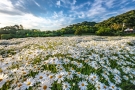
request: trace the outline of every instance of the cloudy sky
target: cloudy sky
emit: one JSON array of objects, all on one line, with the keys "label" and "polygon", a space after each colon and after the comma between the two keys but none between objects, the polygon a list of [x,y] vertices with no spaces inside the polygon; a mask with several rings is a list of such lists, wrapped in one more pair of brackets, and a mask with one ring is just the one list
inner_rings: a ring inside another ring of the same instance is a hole
[{"label": "cloudy sky", "polygon": [[25,28],[30,29],[35,28],[33,29],[48,30],[56,30],[69,25],[72,24],[84,21],[94,21],[99,22],[106,19],[110,18],[110,17],[118,15],[128,11],[131,10],[135,9],[135,0],[0,0],[0,27],[1,27],[18,24],[22,24],[24,27]]}]

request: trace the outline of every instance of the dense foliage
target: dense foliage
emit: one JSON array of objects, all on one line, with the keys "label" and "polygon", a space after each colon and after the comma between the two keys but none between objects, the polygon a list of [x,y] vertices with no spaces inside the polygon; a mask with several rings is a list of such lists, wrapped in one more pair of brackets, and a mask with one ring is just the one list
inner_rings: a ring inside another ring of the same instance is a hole
[{"label": "dense foliage", "polygon": [[91,34],[89,33],[95,34],[95,32],[97,29],[95,26],[95,24],[98,24],[95,22],[90,22],[84,21],[84,22],[71,25],[68,26],[59,30],[58,31],[62,34],[71,34],[80,35],[84,33],[88,33]]},{"label": "dense foliage", "polygon": [[96,33],[98,35],[100,35],[105,36],[103,35],[107,36],[111,36],[115,34],[112,32],[114,31],[110,30],[110,28],[108,28],[100,27]]},{"label": "dense foliage", "polygon": [[[129,11],[120,15],[116,16],[117,17],[112,17],[97,24],[96,23],[96,27],[103,27],[111,29],[109,31],[111,32],[111,36],[112,34],[115,35],[119,35],[121,31],[122,33],[126,28],[130,28],[135,29],[135,10],[130,10],[132,11]],[[104,30],[99,30],[96,32],[100,35],[102,35],[103,33],[102,34],[103,31]],[[104,34],[105,35],[109,32],[105,33]],[[101,34],[99,33],[100,31],[101,33]]]},{"label": "dense foliage", "polygon": [[129,11],[120,15],[116,16],[117,17],[112,17],[97,24],[96,26],[99,27],[108,27],[114,30],[122,30],[123,25],[124,23],[124,29],[127,28],[135,28],[135,10],[130,10],[132,11]]}]

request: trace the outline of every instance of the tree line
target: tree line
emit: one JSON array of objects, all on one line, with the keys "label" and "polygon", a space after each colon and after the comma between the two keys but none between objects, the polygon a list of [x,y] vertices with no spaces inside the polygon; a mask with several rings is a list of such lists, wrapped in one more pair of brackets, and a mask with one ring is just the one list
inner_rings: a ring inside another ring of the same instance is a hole
[{"label": "tree line", "polygon": [[53,31],[47,30],[49,31],[41,31],[37,29],[30,29],[32,30],[28,29],[24,29],[22,25],[7,26],[0,29],[0,38],[3,39],[19,38],[32,37],[47,37],[62,36],[67,34],[78,35],[82,35],[82,33],[89,33],[94,34],[96,30],[97,30],[95,26],[96,22],[90,22],[84,21],[84,22],[71,25],[68,26],[64,28],[57,30]]}]

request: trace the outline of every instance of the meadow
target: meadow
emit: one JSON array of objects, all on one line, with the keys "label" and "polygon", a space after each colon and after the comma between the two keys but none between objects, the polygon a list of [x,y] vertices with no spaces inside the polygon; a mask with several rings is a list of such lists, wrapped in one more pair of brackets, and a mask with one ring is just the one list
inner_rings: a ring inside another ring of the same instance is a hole
[{"label": "meadow", "polygon": [[49,37],[41,38],[43,37],[31,38],[22,38],[6,40],[0,40],[0,90],[135,90],[135,37],[111,37],[103,36],[105,37],[95,36],[82,36],[80,37],[76,36],[71,37]]}]

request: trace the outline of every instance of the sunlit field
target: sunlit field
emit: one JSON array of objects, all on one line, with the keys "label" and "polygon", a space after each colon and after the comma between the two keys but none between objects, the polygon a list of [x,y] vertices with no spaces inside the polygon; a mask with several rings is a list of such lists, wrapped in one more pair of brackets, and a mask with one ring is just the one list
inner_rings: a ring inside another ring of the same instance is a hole
[{"label": "sunlit field", "polygon": [[135,37],[110,37],[88,36],[83,36],[79,37],[54,37],[38,38],[40,37],[34,38],[23,38],[7,40],[0,40],[0,90],[135,90]]}]

